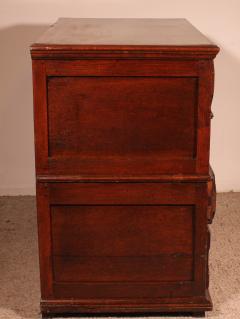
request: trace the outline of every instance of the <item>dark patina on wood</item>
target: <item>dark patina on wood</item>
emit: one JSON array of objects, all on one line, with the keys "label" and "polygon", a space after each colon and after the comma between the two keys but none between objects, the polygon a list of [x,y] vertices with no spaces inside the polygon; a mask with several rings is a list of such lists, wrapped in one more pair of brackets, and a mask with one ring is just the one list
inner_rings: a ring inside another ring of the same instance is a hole
[{"label": "dark patina on wood", "polygon": [[214,218],[216,193],[214,175],[209,164],[211,105],[214,83],[214,71],[213,60],[220,49],[184,19],[74,19],[60,18],[31,48],[33,74],[38,225],[41,284],[41,309],[43,314],[78,313],[128,313],[191,312],[197,315],[213,308],[208,289],[208,253],[210,245],[210,233],[207,226]]}]

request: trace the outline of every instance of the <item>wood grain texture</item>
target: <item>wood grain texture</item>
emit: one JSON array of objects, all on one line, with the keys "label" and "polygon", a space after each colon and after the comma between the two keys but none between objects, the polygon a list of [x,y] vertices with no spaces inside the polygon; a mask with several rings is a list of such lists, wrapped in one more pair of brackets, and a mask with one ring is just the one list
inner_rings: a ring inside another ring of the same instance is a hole
[{"label": "wood grain texture", "polygon": [[49,207],[49,200],[48,195],[49,197],[48,185],[42,183],[37,185],[36,189],[37,211],[38,233],[39,260],[40,268],[40,275],[42,279],[41,282],[41,296],[46,299],[53,297],[53,276],[51,244],[51,219]]},{"label": "wood grain texture", "polygon": [[59,18],[57,22],[50,28],[38,39],[37,44],[60,44],[73,45],[77,44],[88,45],[100,45],[104,44],[109,45],[171,45],[175,46],[194,45],[213,45],[213,43],[202,34],[185,19],[111,19],[95,19]]},{"label": "wood grain texture", "polygon": [[[191,296],[183,298],[174,297],[154,298],[144,299],[146,298],[130,299],[97,299],[93,300],[89,299],[82,300],[77,298],[74,300],[70,299],[60,300],[62,299],[54,300],[41,300],[41,309],[44,314],[51,313],[90,313],[94,314],[123,313],[134,313],[138,314],[143,313],[180,312],[195,312],[211,310],[212,308],[212,302],[208,292],[204,297],[200,296]],[[66,294],[67,290],[66,287],[61,287]],[[179,286],[175,286],[175,292],[178,291]],[[145,289],[141,289],[141,291],[145,291]]]},{"label": "wood grain texture", "polygon": [[173,158],[194,158],[196,153],[196,118],[197,78],[128,77],[115,77],[51,77],[48,81],[48,108],[49,138],[49,152],[48,156],[54,158],[58,156],[64,157],[119,156],[133,157],[138,156],[155,156]]},{"label": "wood grain texture", "polygon": [[[204,295],[205,291],[205,281],[206,261],[204,257],[205,247],[206,208],[208,203],[206,183],[186,183],[182,185],[177,183],[161,183],[151,184],[127,183],[115,184],[51,183],[48,187],[48,197],[44,202],[48,206],[46,210],[51,222],[51,230],[45,230],[46,239],[50,237],[49,243],[52,248],[52,274],[53,278],[52,287],[55,296],[61,297],[83,298],[84,294],[89,294],[98,298],[103,295],[102,289],[97,282],[109,281],[106,291],[116,297],[125,296],[139,297],[139,281],[150,291],[154,288],[154,296],[163,296],[169,291],[175,291],[177,285],[182,288],[176,293],[183,296],[195,294]],[[131,287],[126,285],[123,281],[132,281]],[[116,281],[123,284],[115,285]],[[59,287],[66,287],[66,295],[63,288]],[[88,293],[85,288],[88,284]],[[172,226],[177,225],[178,229]]]},{"label": "wood grain texture", "polygon": [[[176,256],[176,258],[178,254],[191,255],[193,251],[193,235],[194,206],[190,205],[171,205],[167,206],[161,205],[61,205],[51,205],[52,234],[53,246],[52,248],[53,254],[67,256],[103,256],[114,257],[139,256],[144,257],[153,256],[164,254]],[[172,224],[175,223],[180,227],[173,229]]]},{"label": "wood grain texture", "polygon": [[[188,183],[174,183],[170,182],[162,183],[94,183],[53,183],[49,184],[49,200],[51,204],[70,205],[87,205],[90,203],[93,205],[102,205],[107,203],[109,205],[116,205],[120,204],[125,205],[162,205],[166,204],[177,205],[182,205],[184,204],[191,205],[194,201],[199,199],[198,196],[207,194],[206,183],[198,183],[194,184]],[[208,202],[208,196],[204,201]]]},{"label": "wood grain texture", "polygon": [[[159,255],[157,256],[144,256],[105,257],[76,257],[54,256],[53,259],[55,275],[55,281],[61,283],[66,282],[70,283],[99,282],[110,282],[112,286],[117,282],[131,282],[135,283],[142,282],[154,282],[191,281],[192,277],[192,264],[193,262],[191,256],[181,256]],[[94,288],[92,291],[92,296],[94,296]],[[176,270],[176,263],[178,267]]]},{"label": "wood grain texture", "polygon": [[[35,120],[35,136],[38,141],[36,149],[37,165],[37,175],[80,175],[84,178],[101,176],[114,179],[125,176],[159,176],[163,174],[170,175],[189,175],[198,173],[199,179],[209,174],[209,151],[211,104],[211,99],[213,92],[213,69],[211,63],[178,61],[165,65],[162,61],[128,62],[124,61],[118,66],[118,61],[75,61],[63,62],[47,61],[42,69],[41,77],[37,76],[35,80],[39,88],[43,88],[43,95],[36,100],[35,107],[39,110]],[[38,61],[34,61],[34,67],[38,65]]]},{"label": "wood grain texture", "polygon": [[191,312],[197,314],[212,309],[212,302],[208,292],[209,281],[208,258],[210,243],[208,224],[212,222],[215,211],[216,192],[214,175],[209,164],[211,105],[214,87],[214,71],[213,60],[220,49],[184,19],[61,19],[32,46],[35,137],[39,250],[41,285],[41,310],[43,315],[66,313],[122,313]]},{"label": "wood grain texture", "polygon": [[57,23],[50,28],[36,43],[32,45],[31,53],[33,58],[47,58],[45,59],[63,58],[72,59],[81,57],[90,58],[148,58],[176,56],[182,55],[183,58],[205,58],[214,57],[217,53],[219,49],[195,28],[186,19],[59,19]]},{"label": "wood grain texture", "polygon": [[215,176],[213,171],[211,168],[210,175],[211,177],[209,181],[208,182],[208,214],[207,212],[208,219],[208,223],[211,224],[214,218],[216,210],[216,189]]}]

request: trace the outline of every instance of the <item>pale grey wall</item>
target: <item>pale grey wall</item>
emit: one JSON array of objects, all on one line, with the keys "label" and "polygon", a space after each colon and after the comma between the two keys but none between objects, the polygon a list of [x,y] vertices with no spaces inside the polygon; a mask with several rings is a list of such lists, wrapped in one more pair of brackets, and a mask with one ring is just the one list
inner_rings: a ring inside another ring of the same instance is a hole
[{"label": "pale grey wall", "polygon": [[52,24],[59,16],[70,17],[99,17],[168,18],[185,17],[223,49],[216,60],[216,77],[215,94],[213,102],[213,109],[215,116],[212,127],[211,161],[217,177],[217,187],[219,191],[240,190],[240,126],[239,122],[240,114],[240,86],[239,82],[240,70],[240,0],[203,0],[199,1],[185,0],[87,0],[0,0],[0,44],[1,48],[0,69],[0,194],[34,194],[34,164],[32,108],[31,65],[28,47],[48,25]]}]

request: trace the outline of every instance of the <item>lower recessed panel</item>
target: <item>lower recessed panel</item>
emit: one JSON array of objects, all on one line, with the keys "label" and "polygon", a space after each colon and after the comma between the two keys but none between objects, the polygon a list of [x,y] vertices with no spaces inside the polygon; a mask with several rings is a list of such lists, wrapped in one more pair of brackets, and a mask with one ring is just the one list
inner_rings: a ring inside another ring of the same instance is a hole
[{"label": "lower recessed panel", "polygon": [[[109,287],[114,285],[114,294],[118,296],[125,292],[125,297],[132,294],[136,296],[136,285],[154,284],[157,294],[166,286],[165,291],[174,291],[173,287],[189,282],[193,281],[193,240],[194,206],[190,205],[98,205],[51,205],[54,282],[59,287],[65,286],[65,291],[71,291],[79,296],[110,297],[112,293]],[[101,284],[106,288],[99,289]],[[129,289],[132,285],[133,290]],[[192,287],[188,285],[188,289]]]}]

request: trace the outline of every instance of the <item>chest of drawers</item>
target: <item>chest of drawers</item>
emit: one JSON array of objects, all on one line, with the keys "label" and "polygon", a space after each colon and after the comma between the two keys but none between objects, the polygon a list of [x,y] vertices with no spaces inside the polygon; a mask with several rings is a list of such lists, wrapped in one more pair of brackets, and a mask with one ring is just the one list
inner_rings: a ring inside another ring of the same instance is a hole
[{"label": "chest of drawers", "polygon": [[208,254],[210,239],[208,225],[212,220],[215,210],[215,187],[214,176],[209,164],[210,128],[214,73],[213,60],[219,49],[184,19],[149,20],[145,19],[59,19],[31,48],[33,68],[37,202],[41,287],[41,310],[44,315],[54,313],[116,313],[185,312],[201,313],[213,307],[208,291]]}]

